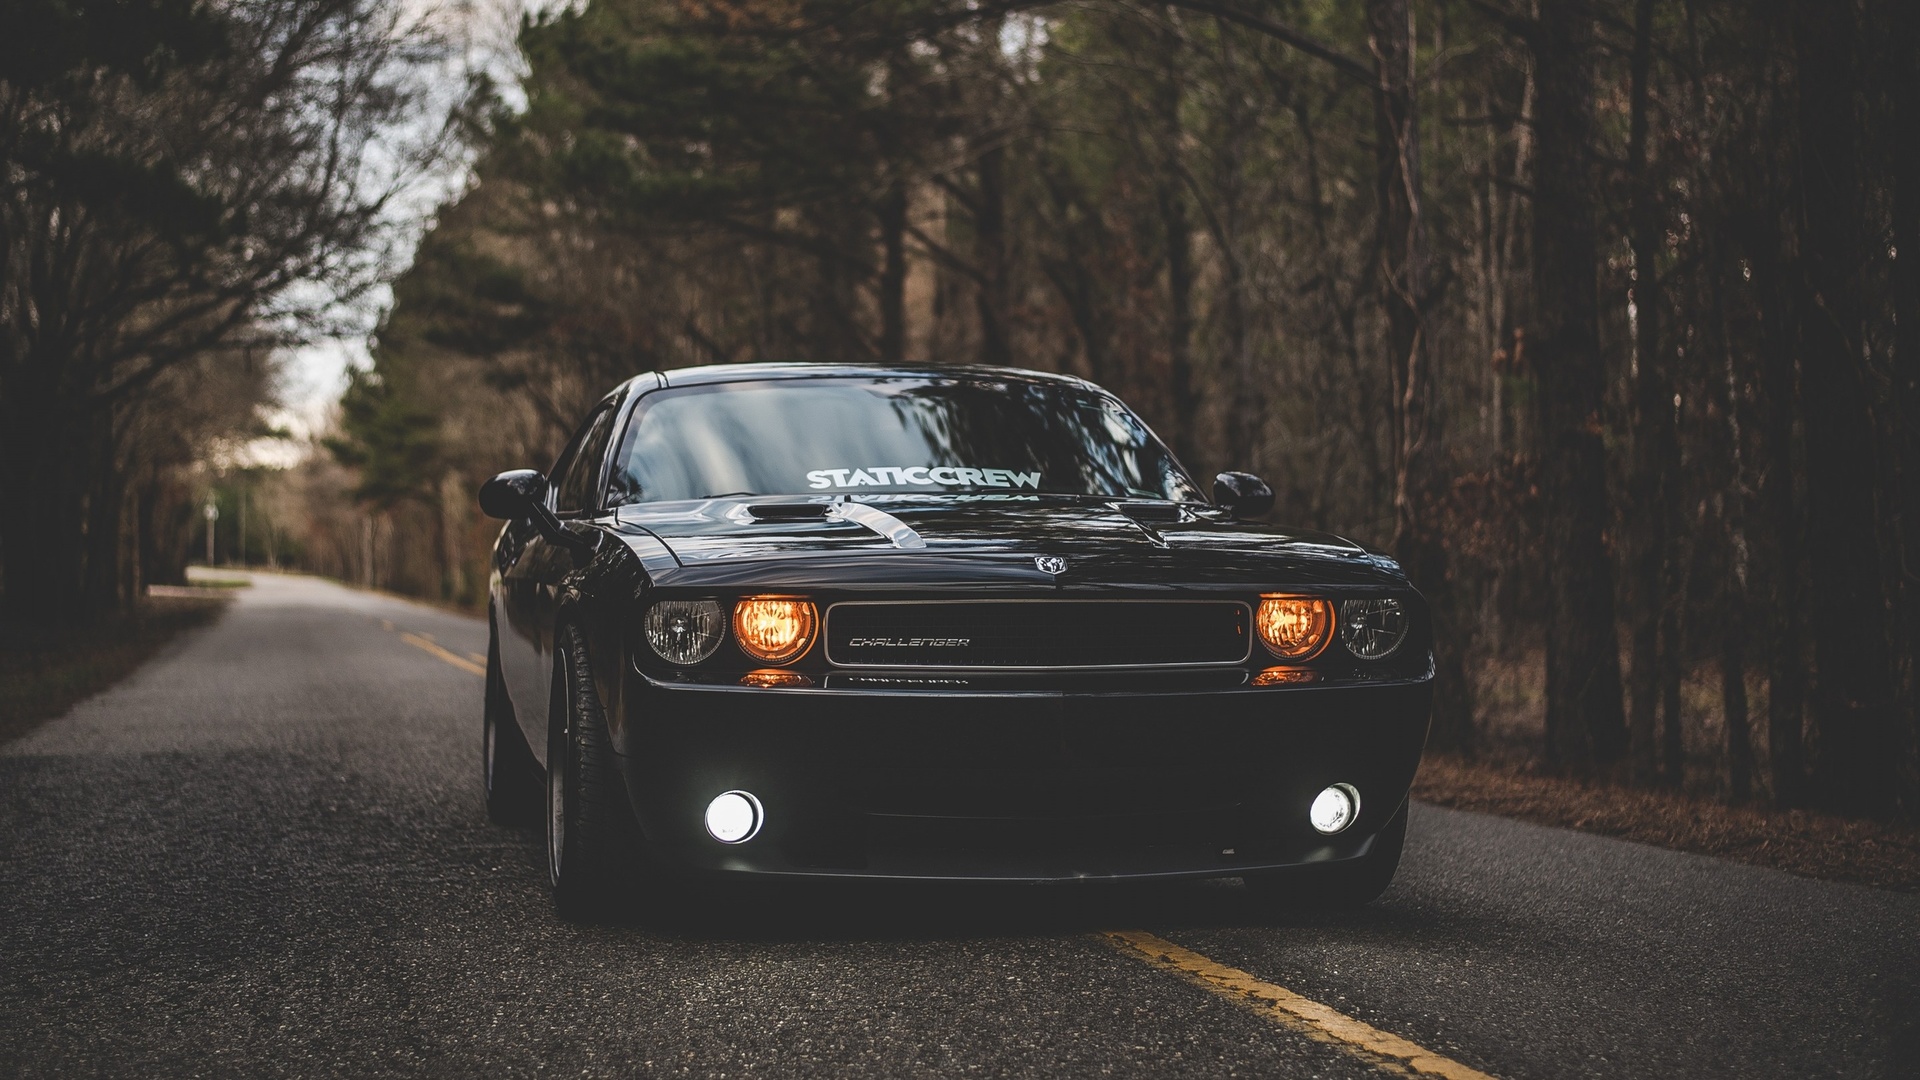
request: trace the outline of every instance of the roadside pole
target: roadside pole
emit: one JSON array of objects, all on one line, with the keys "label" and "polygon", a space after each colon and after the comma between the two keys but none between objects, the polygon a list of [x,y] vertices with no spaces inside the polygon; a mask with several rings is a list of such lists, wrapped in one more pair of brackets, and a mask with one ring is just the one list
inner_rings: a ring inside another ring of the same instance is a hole
[{"label": "roadside pole", "polygon": [[220,515],[211,493],[204,508],[204,516],[207,523],[206,532],[206,563],[210,567],[214,564],[215,550],[215,523]]}]

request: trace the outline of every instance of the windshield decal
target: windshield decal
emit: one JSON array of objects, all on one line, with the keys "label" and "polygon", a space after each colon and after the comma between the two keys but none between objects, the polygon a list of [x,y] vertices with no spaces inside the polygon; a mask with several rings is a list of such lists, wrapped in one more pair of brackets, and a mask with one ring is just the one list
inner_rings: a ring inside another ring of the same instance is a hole
[{"label": "windshield decal", "polygon": [[870,467],[813,470],[805,473],[811,488],[820,489],[915,485],[919,486],[1029,488],[1037,490],[1042,473],[1038,471],[1024,472],[1003,469],[958,467]]}]

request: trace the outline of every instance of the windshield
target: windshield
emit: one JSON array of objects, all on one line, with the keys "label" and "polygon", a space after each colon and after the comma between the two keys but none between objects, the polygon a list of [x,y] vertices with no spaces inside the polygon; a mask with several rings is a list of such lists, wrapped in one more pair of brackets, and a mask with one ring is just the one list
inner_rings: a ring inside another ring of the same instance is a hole
[{"label": "windshield", "polygon": [[658,391],[640,401],[625,435],[609,489],[607,505],[734,495],[933,493],[1052,493],[1202,502],[1202,496],[1168,451],[1128,409],[1110,397],[1059,384],[977,378],[827,378],[728,383]]}]

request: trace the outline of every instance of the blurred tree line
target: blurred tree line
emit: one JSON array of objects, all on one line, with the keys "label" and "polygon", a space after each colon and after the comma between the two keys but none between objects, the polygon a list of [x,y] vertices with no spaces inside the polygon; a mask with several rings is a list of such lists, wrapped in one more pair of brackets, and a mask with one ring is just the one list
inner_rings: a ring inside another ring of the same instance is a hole
[{"label": "blurred tree line", "polygon": [[468,495],[494,469],[547,462],[594,397],[635,371],[699,363],[798,358],[1008,363],[1074,372],[1106,384],[1140,408],[1197,472],[1246,467],[1270,478],[1284,520],[1349,534],[1395,552],[1434,603],[1443,645],[1434,745],[1468,754],[1486,746],[1504,669],[1535,685],[1537,751],[1550,768],[1886,816],[1920,806],[1915,653],[1920,509],[1920,12],[1902,0],[1541,0],[1537,12],[1505,0],[1097,0],[1069,5],[949,0],[595,0],[524,24],[525,109],[499,109],[472,134],[481,150],[471,187],[439,214],[344,402],[330,487],[385,522],[387,583],[470,604],[481,596],[489,531]]},{"label": "blurred tree line", "polygon": [[261,409],[272,401],[278,350],[334,331],[345,308],[384,277],[393,226],[388,206],[437,139],[414,76],[437,48],[423,28],[384,0],[10,0],[0,35],[0,459],[0,584],[7,618],[29,625],[98,618],[127,608],[149,582],[179,580],[195,539],[210,466],[251,438],[269,434]]}]

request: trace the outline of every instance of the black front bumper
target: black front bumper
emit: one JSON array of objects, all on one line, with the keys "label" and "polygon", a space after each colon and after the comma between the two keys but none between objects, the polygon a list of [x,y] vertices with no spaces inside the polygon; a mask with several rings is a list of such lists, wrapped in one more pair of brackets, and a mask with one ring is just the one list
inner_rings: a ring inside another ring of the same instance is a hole
[{"label": "black front bumper", "polygon": [[[1165,693],[970,693],[723,687],[662,682],[628,669],[613,727],[633,805],[653,853],[672,869],[706,873],[995,881],[1041,881],[1218,876],[1361,857],[1404,801],[1418,763],[1428,723],[1431,681]],[[705,833],[703,810],[714,796],[733,789],[752,791],[765,807],[765,828],[745,844],[723,845]],[[1322,788],[1350,783],[1362,796],[1359,821],[1336,837],[1321,836],[1307,822],[1308,807]]]}]

